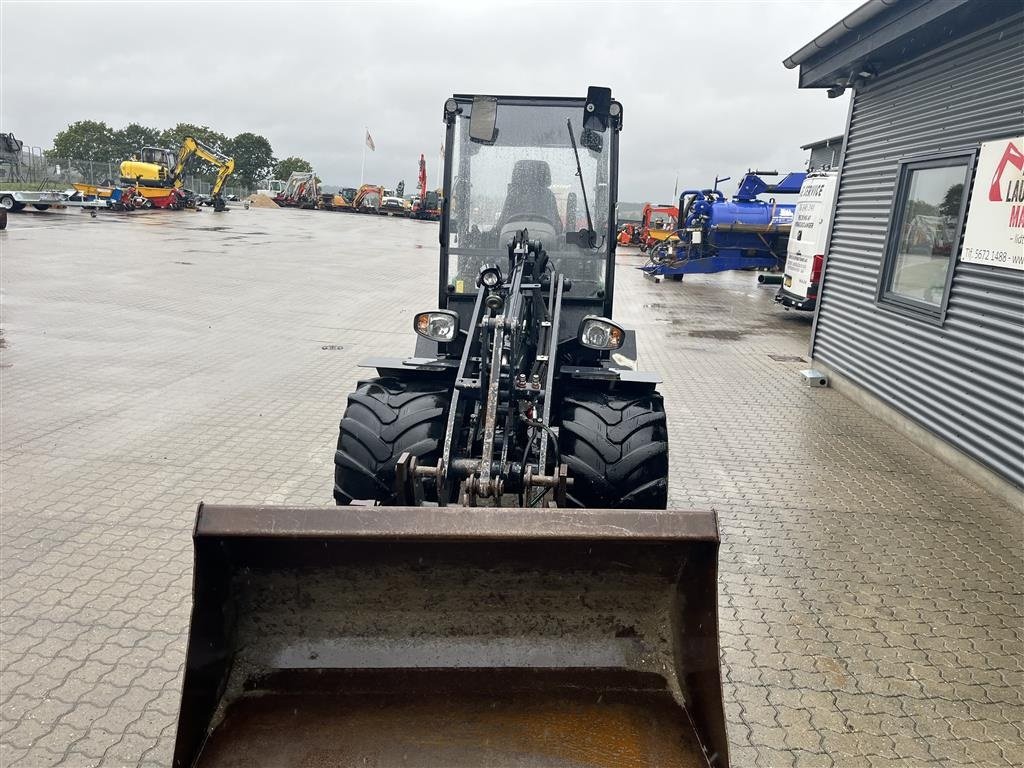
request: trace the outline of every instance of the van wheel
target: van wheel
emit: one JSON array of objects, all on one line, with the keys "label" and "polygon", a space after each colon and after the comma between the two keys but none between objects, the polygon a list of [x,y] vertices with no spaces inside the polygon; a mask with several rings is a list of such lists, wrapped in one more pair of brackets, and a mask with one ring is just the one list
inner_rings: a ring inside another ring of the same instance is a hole
[{"label": "van wheel", "polygon": [[570,506],[592,508],[665,509],[667,505],[668,445],[666,418],[662,396],[658,392],[630,393],[593,390],[574,393],[564,398],[559,439],[561,457],[574,481],[567,494]]},{"label": "van wheel", "polygon": [[45,204],[33,204],[33,208],[34,208],[39,211],[45,211],[49,209],[51,205]]}]

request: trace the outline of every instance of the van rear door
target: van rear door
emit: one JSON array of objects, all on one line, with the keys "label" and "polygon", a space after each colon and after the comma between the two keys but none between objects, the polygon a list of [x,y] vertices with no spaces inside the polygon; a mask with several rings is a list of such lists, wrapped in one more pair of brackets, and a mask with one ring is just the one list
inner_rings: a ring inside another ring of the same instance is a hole
[{"label": "van rear door", "polygon": [[837,174],[833,170],[809,174],[802,186],[795,210],[793,224],[788,244],[787,257],[781,297],[804,301],[816,295],[815,256],[823,256],[834,202]]}]

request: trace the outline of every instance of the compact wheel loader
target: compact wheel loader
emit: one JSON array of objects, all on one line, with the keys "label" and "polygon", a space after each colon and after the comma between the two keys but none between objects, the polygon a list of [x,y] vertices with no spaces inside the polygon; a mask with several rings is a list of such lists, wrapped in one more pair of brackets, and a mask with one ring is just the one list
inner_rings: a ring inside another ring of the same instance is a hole
[{"label": "compact wheel loader", "polygon": [[623,109],[606,88],[591,88],[586,99],[455,95],[444,104],[446,140],[438,308],[414,315],[415,355],[366,361],[377,372],[350,395],[336,446],[333,508],[227,507],[200,505],[195,528],[194,602],[174,760],[175,766],[606,766],[729,766],[720,681],[716,607],[717,525],[713,512],[667,510],[667,424],[657,376],[637,370],[635,333],[612,319],[618,148]]}]

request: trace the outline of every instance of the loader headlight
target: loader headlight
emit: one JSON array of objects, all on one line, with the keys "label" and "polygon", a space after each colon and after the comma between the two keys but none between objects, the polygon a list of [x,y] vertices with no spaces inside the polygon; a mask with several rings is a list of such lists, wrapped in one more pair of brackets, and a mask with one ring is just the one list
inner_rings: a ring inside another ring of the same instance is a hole
[{"label": "loader headlight", "polygon": [[496,266],[489,266],[481,270],[478,277],[478,285],[482,285],[490,289],[497,287],[502,283],[502,275],[500,269]]},{"label": "loader headlight", "polygon": [[624,341],[624,331],[620,326],[605,318],[594,316],[586,316],[581,323],[578,336],[579,343],[584,347],[601,350],[612,350],[620,348]]},{"label": "loader headlight", "polygon": [[434,310],[434,311],[418,313],[414,318],[414,329],[417,334],[434,341],[441,342],[449,342],[454,341],[458,332],[459,320],[456,312],[445,310]]}]

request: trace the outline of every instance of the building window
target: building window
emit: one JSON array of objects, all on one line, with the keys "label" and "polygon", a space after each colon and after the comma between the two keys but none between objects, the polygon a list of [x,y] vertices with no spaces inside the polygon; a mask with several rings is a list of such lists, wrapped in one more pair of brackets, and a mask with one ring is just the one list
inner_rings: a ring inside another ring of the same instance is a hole
[{"label": "building window", "polygon": [[975,152],[966,152],[904,161],[900,163],[894,204],[877,298],[881,305],[941,323],[945,312],[953,270],[962,233],[971,172],[974,164]]}]

